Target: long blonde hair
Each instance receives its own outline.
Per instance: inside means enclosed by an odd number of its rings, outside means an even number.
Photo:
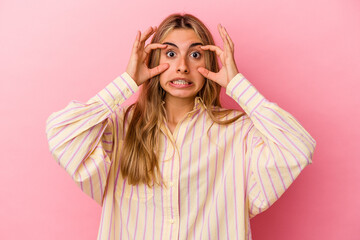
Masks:
[[[163,180],[160,171],[158,159],[158,143],[160,132],[159,120],[165,116],[164,109],[161,107],[166,93],[160,85],[159,74],[151,79],[142,84],[142,88],[138,100],[125,111],[123,129],[125,129],[125,121],[129,116],[130,111],[133,110],[128,125],[129,131],[126,132],[123,148],[120,155],[120,167],[123,178],[127,177],[128,183],[134,185],[141,183],[147,184],[150,188],[153,182],[159,185],[163,184]],[[175,29],[192,29],[202,41],[203,45],[214,45],[214,41],[210,32],[204,24],[197,18],[190,14],[173,14],[165,18],[159,26],[150,43],[160,43],[167,35],[171,31]],[[198,92],[198,96],[203,100],[207,112],[213,121],[219,124],[228,124],[233,122],[240,118],[244,113],[230,119],[222,121],[220,119],[230,113],[231,110],[224,110],[220,111],[212,106],[221,107],[219,94],[222,87],[211,80],[205,79],[205,83],[202,89]],[[216,55],[211,51],[205,51],[205,67],[211,71],[218,72],[219,68]],[[156,49],[150,53],[149,58],[148,67],[153,68],[159,65],[161,49]],[[157,176],[161,177],[158,180]]]

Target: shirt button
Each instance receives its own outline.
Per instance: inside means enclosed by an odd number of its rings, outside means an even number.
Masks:
[[[169,184],[170,187],[173,187],[174,184],[173,181],[170,181]]]
[[[128,93],[131,91],[128,89],[125,90],[127,94]]]
[[[175,220],[174,219],[170,219],[170,223],[173,224],[174,224]]]

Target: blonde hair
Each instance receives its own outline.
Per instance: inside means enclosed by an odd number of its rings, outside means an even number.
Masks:
[[[164,109],[161,107],[166,93],[160,85],[159,74],[148,81],[142,84],[142,88],[138,100],[127,109],[124,116],[123,129],[125,129],[125,121],[129,116],[130,111],[132,111],[128,126],[129,131],[126,132],[123,148],[120,155],[120,167],[123,178],[127,177],[128,183],[132,185],[136,185],[142,183],[146,184],[150,187],[152,182],[159,185],[164,184],[159,167],[158,156],[158,143],[160,132],[159,122],[165,115]],[[204,45],[214,45],[214,41],[210,32],[201,20],[190,14],[175,14],[166,17],[159,26],[150,43],[160,43],[167,35],[171,31],[177,29],[192,29],[197,35]],[[202,100],[211,119],[218,124],[228,124],[233,122],[240,118],[244,113],[227,120],[221,121],[220,119],[229,114],[232,110],[220,110],[214,107],[221,107],[219,94],[220,95],[221,86],[211,80],[205,79],[204,87],[197,94]],[[205,67],[211,71],[218,72],[219,68],[216,55],[211,51],[205,51]],[[159,65],[161,49],[156,49],[150,53],[149,58],[148,67],[153,68]]]

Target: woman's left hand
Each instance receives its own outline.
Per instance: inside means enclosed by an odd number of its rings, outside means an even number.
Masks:
[[[224,27],[219,24],[218,29],[224,44],[224,50],[217,46],[213,45],[209,45],[201,46],[202,50],[207,50],[214,51],[221,61],[222,67],[219,72],[215,73],[210,71],[203,67],[198,68],[198,70],[204,77],[214,81],[223,87],[226,88],[229,82],[238,74],[238,70],[234,58],[234,45],[229,35]]]

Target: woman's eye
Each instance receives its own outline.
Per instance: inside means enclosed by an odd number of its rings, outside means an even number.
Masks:
[[[194,52],[190,54],[195,58],[200,58],[201,54],[198,52]]]
[[[169,57],[174,57],[176,55],[175,52],[171,51],[169,51],[165,54]]]

